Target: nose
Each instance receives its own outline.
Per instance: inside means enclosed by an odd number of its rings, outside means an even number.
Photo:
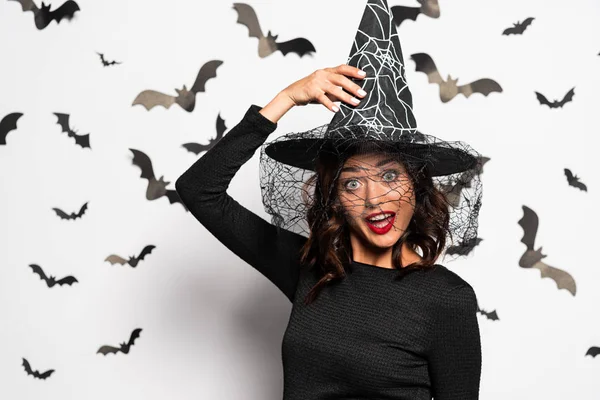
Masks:
[[[389,187],[383,184],[375,179],[366,179],[365,198],[365,208],[371,208],[376,206],[383,202],[382,199],[384,199],[386,194],[389,190]]]

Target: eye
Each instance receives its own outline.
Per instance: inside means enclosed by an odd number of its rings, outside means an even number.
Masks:
[[[388,170],[383,174],[384,180],[388,181],[389,182],[393,181],[399,174],[397,170]],[[390,178],[385,178],[386,176]]]
[[[349,179],[344,182],[344,185],[345,189],[349,190],[353,190],[357,188],[358,186],[358,181],[355,179]],[[349,185],[354,183],[355,185],[352,187],[349,186]]]

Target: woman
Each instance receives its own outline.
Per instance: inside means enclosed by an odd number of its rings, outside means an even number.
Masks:
[[[445,242],[444,233],[448,227],[447,204],[441,194],[431,190],[431,178],[420,165],[396,154],[389,148],[365,144],[346,148],[342,159],[329,152],[321,152],[316,168],[318,172],[313,179],[314,195],[307,204],[309,238],[266,221],[242,206],[225,191],[237,171],[256,151],[276,128],[278,120],[295,106],[318,102],[337,114],[340,110],[333,102],[341,101],[343,107],[357,107],[353,97],[364,98],[368,96],[357,82],[365,78],[356,67],[343,64],[337,67],[320,69],[285,88],[263,108],[252,104],[241,121],[176,181],[176,189],[182,200],[198,221],[228,248],[274,283],[293,304],[289,322],[283,338],[284,400],[303,399],[402,399],[469,400],[478,399],[481,365],[481,352],[476,297],[472,287],[458,275],[435,262]],[[392,218],[376,222],[372,213],[389,213]]]

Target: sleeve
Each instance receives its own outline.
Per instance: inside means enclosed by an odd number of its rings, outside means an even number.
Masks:
[[[429,368],[433,392],[433,399],[438,400],[477,400],[479,396],[482,357],[481,352],[480,332],[477,317],[477,299],[473,288],[466,283],[452,289],[444,295],[442,305],[436,314],[436,318],[429,357]]]
[[[299,251],[306,240],[304,236],[282,229],[271,224],[241,205],[226,192],[233,177],[242,165],[252,157],[256,150],[276,128],[277,124],[260,113],[261,108],[253,103],[246,112],[242,120],[179,177],[175,184],[176,191],[187,208],[202,225],[230,250],[261,273],[280,289],[292,302],[299,275]]]

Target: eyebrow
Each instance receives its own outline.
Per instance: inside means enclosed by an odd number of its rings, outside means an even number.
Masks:
[[[357,172],[360,170],[368,170],[368,168],[362,167],[345,167],[341,169],[340,173],[347,172]],[[398,161],[394,158],[389,158],[378,162],[375,166],[376,167],[380,167],[389,163]]]

